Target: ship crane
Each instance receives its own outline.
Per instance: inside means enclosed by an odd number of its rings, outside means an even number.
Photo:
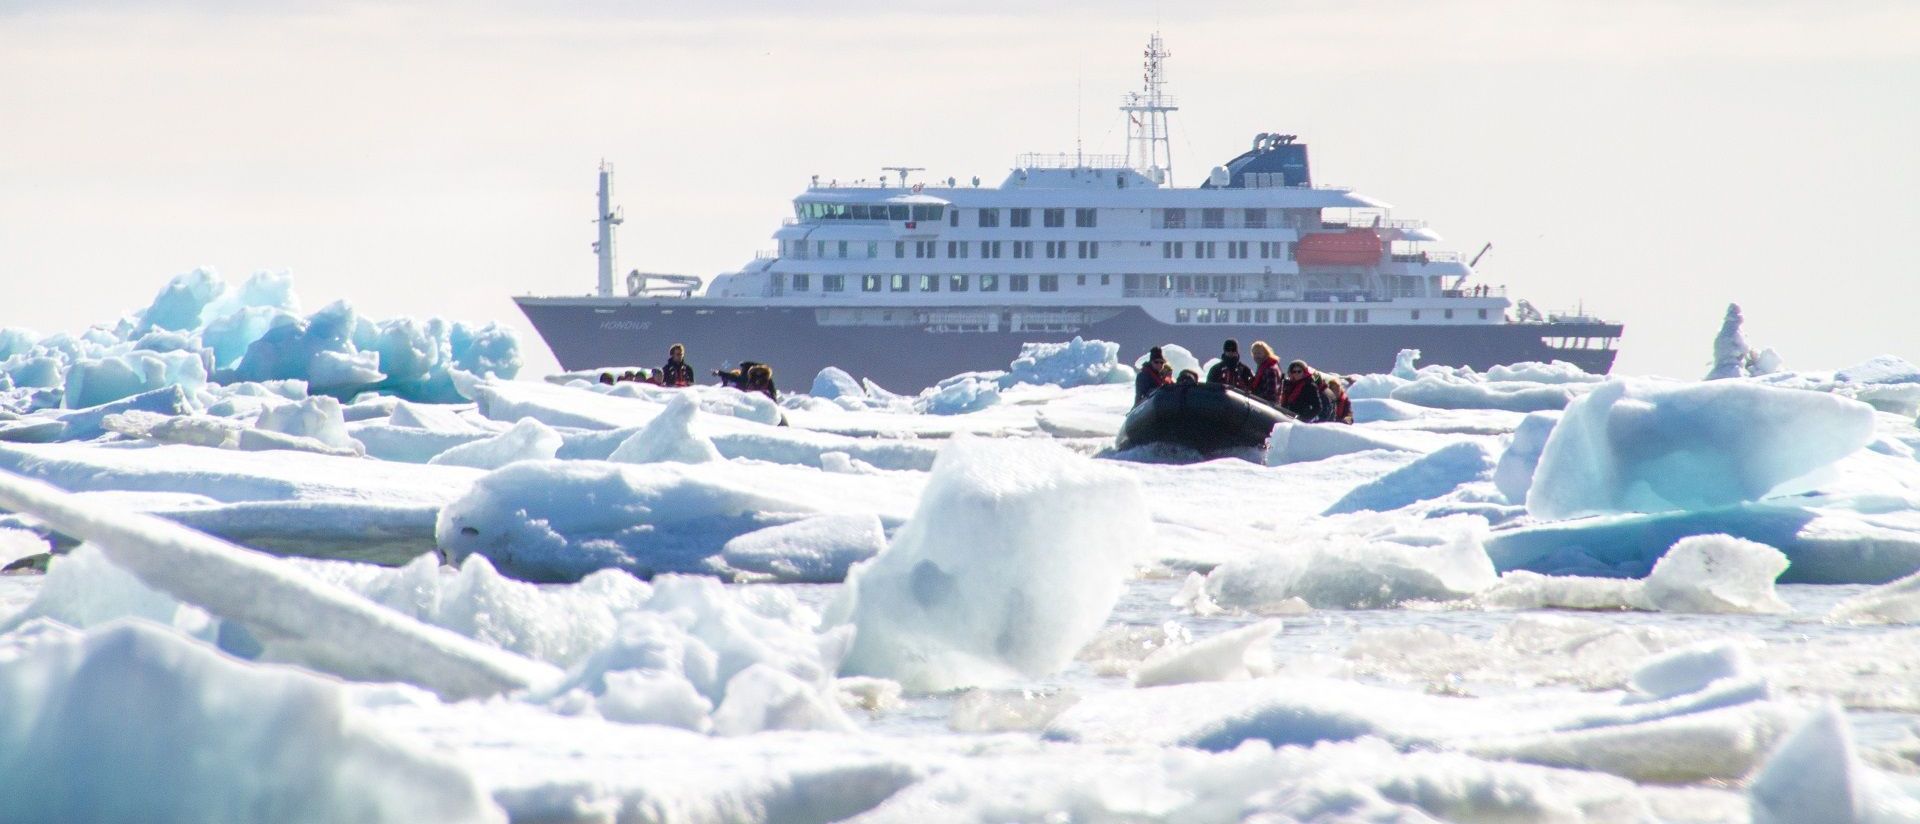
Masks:
[[[1493,244],[1488,242],[1467,262],[1467,267],[1470,271],[1491,248]],[[1456,281],[1452,288],[1457,292],[1463,285],[1469,274],[1462,274]]]

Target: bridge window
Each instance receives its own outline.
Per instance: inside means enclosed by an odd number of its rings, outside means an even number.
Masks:
[[[1076,227],[1083,228],[1091,228],[1096,226],[1097,214],[1097,210],[1092,208],[1075,208]]]
[[[980,291],[985,292],[994,292],[999,290],[999,279],[997,275],[991,274],[985,274],[980,276]]]
[[[822,292],[840,292],[844,291],[844,275],[823,275]]]
[[[1253,229],[1266,228],[1267,224],[1267,209],[1246,209],[1244,212],[1244,227]]]
[[[999,216],[999,210],[992,208],[984,208],[978,210],[978,220],[977,225],[981,228],[995,228],[1000,225]]]
[[[939,204],[913,204],[910,208],[910,219],[916,221],[937,222],[943,218],[944,206]]]
[[[1047,208],[1043,210],[1043,225],[1047,228],[1060,228],[1064,227],[1065,213],[1065,208]]]
[[[1202,228],[1214,229],[1225,228],[1225,208],[1206,208],[1202,210]]]
[[[1186,209],[1162,209],[1162,228],[1169,229],[1184,229],[1186,225]]]
[[[908,205],[904,204],[888,205],[888,219],[893,220],[902,221],[911,219]]]
[[[1015,208],[1009,210],[1010,214],[1010,218],[1009,223],[1010,227],[1030,227],[1030,208]]]

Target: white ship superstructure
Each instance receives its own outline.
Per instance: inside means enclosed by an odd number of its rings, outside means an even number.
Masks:
[[[1620,327],[1585,318],[1550,319],[1475,278],[1471,260],[1428,247],[1441,236],[1421,222],[1393,219],[1388,203],[1347,189],[1314,184],[1306,145],[1290,134],[1262,133],[1246,152],[1210,170],[1199,187],[1174,186],[1166,116],[1177,108],[1165,91],[1165,52],[1156,34],[1145,54],[1142,89],[1122,101],[1129,129],[1127,155],[1025,155],[996,186],[976,178],[924,180],[916,167],[891,166],[871,180],[812,179],[767,251],[739,271],[714,277],[698,298],[691,277],[630,274],[626,298],[611,295],[611,186],[603,169],[601,216],[602,297],[596,315],[643,308],[650,319],[604,328],[614,332],[700,333],[681,312],[749,325],[743,310],[776,310],[785,339],[761,343],[800,353],[823,334],[835,342],[813,346],[861,358],[871,347],[847,345],[837,338],[854,335],[895,348],[923,338],[955,353],[980,352],[979,361],[961,365],[944,356],[939,367],[990,368],[1008,359],[991,353],[1024,342],[1082,336],[1115,338],[1131,349],[1175,341],[1206,352],[1221,336],[1273,340],[1283,355],[1300,354],[1333,369],[1383,368],[1398,348],[1423,348],[1429,361],[1480,366],[1523,360],[1566,359],[1595,372],[1609,368]],[[579,334],[550,329],[541,320],[582,299],[526,299],[520,301],[569,369],[583,365]],[[884,366],[872,371],[911,383],[945,376]],[[761,338],[742,328],[733,337],[699,338],[723,346]],[[727,353],[734,359],[773,357],[769,352]],[[864,364],[829,362],[859,372]]]

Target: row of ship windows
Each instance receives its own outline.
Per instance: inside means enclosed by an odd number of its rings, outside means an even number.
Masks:
[[[1200,308],[1194,309],[1176,308],[1174,322],[1200,324],[1215,323],[1266,324],[1270,323],[1287,324],[1323,324],[1370,323],[1370,309],[1280,309],[1274,310],[1254,309]],[[1489,320],[1489,309],[1478,309],[1478,319]],[[1411,310],[1411,320],[1421,320],[1421,310]],[[1444,319],[1454,319],[1454,309],[1444,309]]]
[[[959,227],[961,222],[960,209],[937,204],[874,204],[800,203],[795,205],[797,217],[802,220],[850,220],[939,221],[944,216],[952,227]],[[976,227],[995,228],[1002,226],[1002,211],[1006,212],[1006,226],[1013,228],[1033,227],[1033,212],[1039,211],[1043,228],[1066,228],[1069,210],[1076,228],[1097,228],[1097,208],[979,208],[974,210]],[[1204,208],[1198,209],[1168,208],[1158,210],[1162,229],[1183,229],[1195,224],[1200,228],[1229,228],[1227,208]],[[1239,220],[1232,228],[1264,229],[1268,227],[1269,210],[1264,208],[1237,209]],[[1198,213],[1196,222],[1189,222],[1189,211]]]
[[[831,274],[820,276],[820,291],[827,293],[848,291],[848,278],[857,276],[859,289],[863,292],[906,292],[913,291],[926,292],[941,292],[943,282],[947,291],[956,292],[978,291],[983,292],[999,292],[1004,284],[1006,291],[1019,292],[1037,291],[1042,292],[1057,292],[1060,287],[1060,275],[993,274],[969,275],[962,274],[940,275],[873,274],[856,276]],[[787,278],[793,292],[812,292],[812,276],[808,274],[776,275],[775,282],[778,288],[783,277]],[[1089,286],[1089,275],[1075,275],[1076,286]],[[1099,285],[1111,285],[1111,275],[1096,275]]]
[[[1253,259],[1256,247],[1258,259],[1296,259],[1295,243],[1288,241],[1261,241],[1255,246],[1251,241],[1169,241],[1161,243],[1162,257],[1168,259],[1184,259],[1190,246],[1195,259],[1219,258],[1223,250],[1227,259]],[[968,259],[977,248],[979,259],[999,259],[1009,250],[1014,259],[1037,259],[1035,241],[945,241],[945,257],[949,259]],[[854,247],[847,241],[795,241],[783,241],[782,255],[796,259],[848,258]],[[1098,259],[1102,241],[1043,241],[1040,247],[1047,259]],[[906,259],[911,244],[912,257],[918,259],[938,259],[942,241],[893,241],[893,258]],[[880,241],[865,243],[865,258],[879,258]]]

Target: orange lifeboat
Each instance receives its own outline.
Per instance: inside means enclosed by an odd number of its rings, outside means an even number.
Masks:
[[[1355,228],[1342,232],[1330,232],[1312,233],[1301,237],[1296,247],[1296,262],[1303,265],[1366,265],[1379,261],[1383,253],[1383,244],[1376,230],[1369,228]]]

